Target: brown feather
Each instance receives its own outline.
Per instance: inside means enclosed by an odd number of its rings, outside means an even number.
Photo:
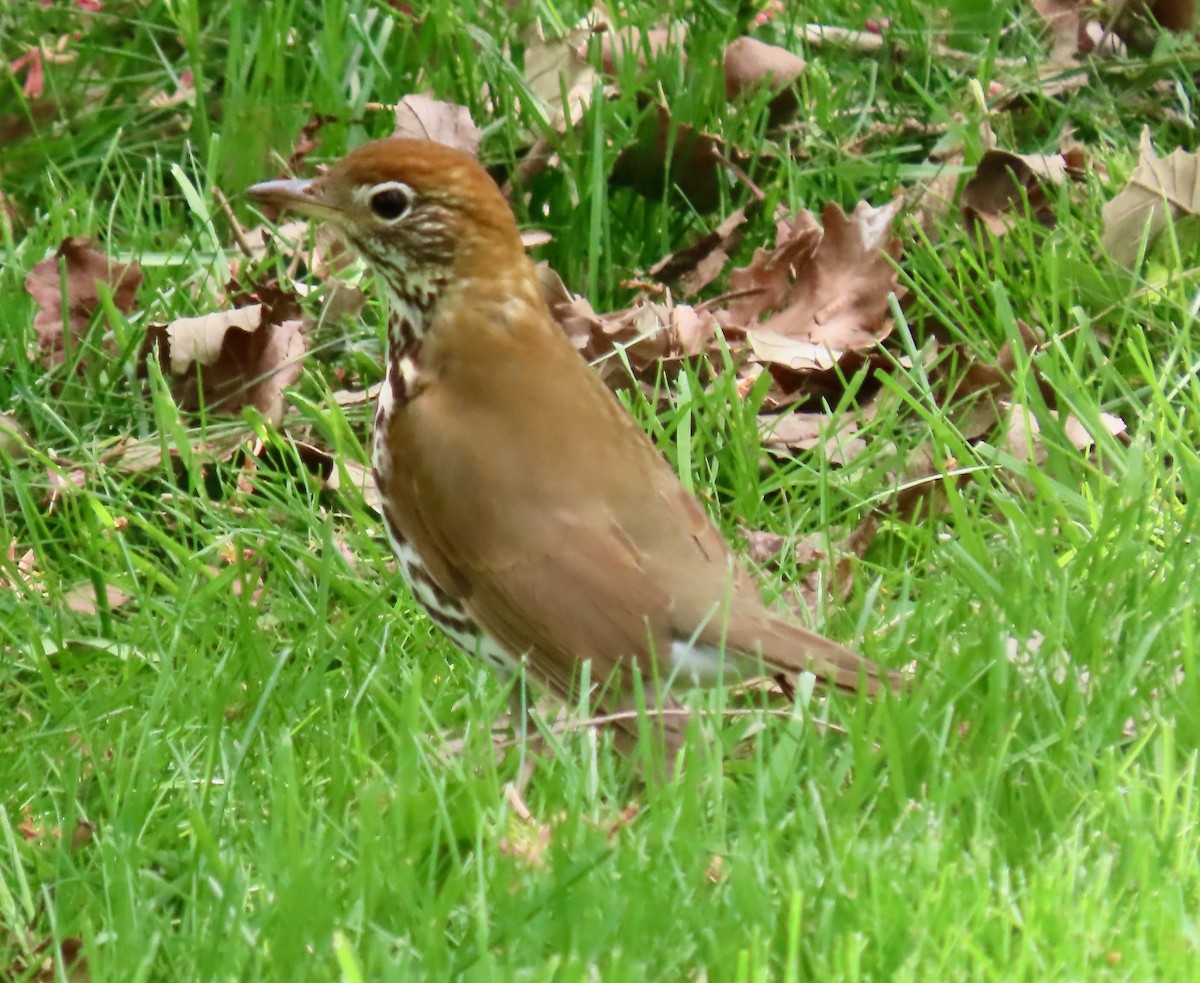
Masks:
[[[387,440],[406,470],[393,493],[402,530],[442,585],[457,596],[483,629],[515,653],[528,654],[527,670],[561,697],[568,698],[580,660],[591,660],[592,679],[628,693],[628,682],[611,678],[635,660],[649,679],[651,654],[658,658],[660,679],[672,672],[662,661],[674,641],[691,639],[761,660],[767,669],[792,674],[806,670],[837,687],[878,689],[878,670],[853,652],[767,610],[753,582],[739,569],[721,535],[643,433],[555,327],[539,298],[532,310],[483,296],[466,312],[457,308],[453,325],[434,321],[422,353],[422,393],[393,416]],[[539,331],[514,331],[512,318]]]
[[[675,649],[723,652],[730,680],[752,672],[812,673],[832,686],[876,692],[882,682],[898,683],[860,656],[768,609],[711,521],[642,431],[577,353],[549,314],[509,208],[489,176],[471,158],[435,144],[395,139],[365,145],[314,182],[270,182],[252,189],[257,198],[336,221],[379,270],[403,309],[405,349],[389,354],[389,373],[397,372],[402,354],[417,376],[395,387],[395,404],[379,417],[388,465],[381,477],[389,526],[416,554],[426,576],[487,636],[525,664],[530,675],[564,700],[574,697],[583,664],[603,690],[602,709],[629,709],[635,674],[647,683],[671,678]],[[373,187],[400,181],[417,199],[405,222],[373,217],[368,200]],[[666,729],[677,736],[683,724],[674,719]]]

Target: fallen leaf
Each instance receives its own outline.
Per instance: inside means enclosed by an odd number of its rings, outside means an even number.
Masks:
[[[1195,0],[1145,0],[1142,4],[1158,24],[1169,30],[1176,31],[1191,31],[1196,27],[1195,8]]]
[[[742,208],[735,211],[714,229],[693,243],[666,256],[651,267],[649,272],[662,283],[673,283],[678,281],[681,296],[689,296],[701,290],[720,275],[728,261],[730,252],[735,249],[741,238],[741,231],[748,218],[748,208]]]
[[[78,851],[92,842],[98,829],[93,823],[81,818],[77,820],[70,839],[70,847],[72,852]]]
[[[231,308],[249,308],[255,305],[261,306],[261,320],[265,323],[277,325],[302,319],[303,313],[299,299],[293,286],[283,284],[275,277],[255,276],[245,283],[234,277],[225,285],[225,301]]]
[[[34,323],[44,366],[50,367],[64,363],[67,349],[75,345],[86,331],[92,317],[100,307],[99,284],[104,284],[111,293],[114,306],[123,313],[132,313],[143,273],[137,263],[126,264],[114,261],[92,248],[88,238],[77,237],[64,240],[55,255],[36,264],[26,277],[25,286],[38,308]]]
[[[928,238],[933,239],[939,234],[939,226],[949,213],[956,199],[961,178],[966,169],[961,152],[955,152],[938,161],[940,169],[932,178],[917,187],[913,197],[912,206],[914,219]]]
[[[626,364],[636,377],[655,375],[665,359],[694,357],[704,354],[721,329],[714,315],[692,306],[655,302],[642,297],[628,309],[601,315],[596,313],[586,299],[571,292],[548,265],[540,263],[536,269],[551,314],[584,358],[598,366],[601,376],[611,384],[629,379]],[[611,358],[619,349],[623,358]]]
[[[751,162],[750,155],[727,149],[720,137],[697,130],[690,125],[676,122],[666,106],[651,103],[644,107],[644,115],[637,125],[631,142],[624,147],[614,162],[609,181],[614,187],[627,187],[648,198],[660,200],[668,189],[677,189],[697,212],[709,212],[721,203],[722,178],[727,168],[726,158],[742,169]]]
[[[648,63],[670,48],[680,49],[680,56],[686,64],[686,55],[681,51],[684,29],[680,26],[653,28],[644,32],[631,25],[626,25],[614,30],[605,31],[601,38],[601,69],[607,76],[616,76],[630,57],[634,58],[639,72],[646,69]]]
[[[990,362],[982,358],[963,345],[950,345],[937,354],[935,361],[927,366],[926,371],[934,387],[934,393],[945,416],[969,442],[989,436],[1006,416],[1005,405],[1013,393],[1014,377],[1018,362],[1013,345],[1007,339]],[[1043,338],[1023,321],[1017,320],[1023,357],[1029,359],[1036,351]],[[1044,385],[1035,370],[1035,378],[1047,402],[1053,402],[1054,394],[1049,385]]]
[[[11,574],[11,579],[0,576],[0,589],[12,590],[19,598],[26,598],[34,594],[41,596],[47,595],[37,557],[32,547],[21,553],[18,541],[14,538],[10,540],[5,552],[5,559]],[[0,571],[4,570],[5,566],[0,566]]]
[[[853,589],[855,562],[863,556],[872,539],[875,527],[865,522],[853,532],[839,541],[834,540],[828,531],[813,532],[797,541],[794,547],[794,557],[799,574],[793,585],[793,592],[798,594],[812,614],[818,615],[828,600],[843,601],[849,597]]]
[[[88,615],[96,615],[99,610],[95,585],[87,581],[70,589],[63,594],[63,600],[69,610],[79,614]],[[120,607],[127,603],[133,597],[110,584],[105,584],[105,605],[110,610]]]
[[[272,227],[262,225],[249,228],[244,234],[247,256],[257,264],[261,264],[265,257],[273,250],[285,256],[295,256],[301,254],[307,243],[309,231],[309,223],[302,219],[280,222]]]
[[[827,347],[834,356],[843,351],[871,349],[889,335],[892,324],[888,312],[888,296],[897,291],[895,262],[900,256],[900,241],[891,234],[891,225],[902,203],[897,197],[878,209],[861,201],[849,217],[835,204],[828,204],[822,214],[823,230],[806,211],[797,216],[794,236],[765,261],[757,252],[750,266],[733,272],[730,285],[735,289],[759,288],[763,294],[744,305],[730,305],[729,313],[734,319],[756,309],[775,312],[764,321],[742,325],[749,335],[765,333]]]
[[[1058,65],[1070,63],[1090,42],[1085,25],[1096,9],[1095,0],[1032,0],[1032,6],[1047,26],[1051,40],[1050,60]]]
[[[755,89],[765,84],[774,89],[782,88],[792,83],[803,71],[806,66],[805,60],[787,49],[744,36],[729,43],[724,52],[724,71],[727,97],[732,100],[748,89]]]
[[[1000,442],[1001,448],[1012,454],[1016,459],[1038,465],[1044,464],[1049,454],[1041,435],[1041,425],[1028,407],[1017,404],[1007,404],[1007,425]],[[1088,450],[1096,444],[1096,438],[1078,418],[1072,415],[1062,421],[1063,431],[1074,448],[1080,451]],[[1126,433],[1127,428],[1123,419],[1112,414],[1100,413],[1098,422],[1109,434],[1119,437]],[[1050,415],[1057,420],[1061,419],[1058,411],[1050,410]]]
[[[157,435],[149,438],[124,438],[107,450],[99,459],[110,471],[127,474],[134,474],[152,470],[161,464],[164,454],[172,461],[181,458],[179,449],[165,441],[162,436]],[[201,463],[229,461],[253,437],[249,432],[236,431],[215,436],[198,437],[189,444],[189,454]]]
[[[729,323],[744,327],[756,322],[765,313],[776,310],[785,305],[793,282],[801,270],[810,265],[823,235],[821,226],[809,210],[801,210],[789,219],[776,222],[775,249],[760,247],[756,249],[748,266],[734,269],[730,277],[730,290],[734,297],[726,307]]]
[[[335,401],[339,406],[344,407],[373,404],[377,399],[383,383],[377,383],[364,390],[337,390],[332,394]]]
[[[548,231],[532,229],[521,231],[520,236],[523,247],[528,250],[547,244],[553,240],[552,236]]]
[[[756,357],[761,363],[779,365],[795,371],[824,370],[831,368],[838,363],[840,353],[836,353],[827,345],[790,337],[763,329],[748,331],[747,340]]]
[[[32,948],[29,953],[30,963],[18,955],[8,967],[4,978],[25,980],[31,983],[56,983],[64,978],[68,983],[87,983],[91,978],[86,957],[83,952],[83,941],[76,937],[68,937],[56,946],[53,938],[47,938]],[[58,969],[60,963],[66,970],[66,976],[60,976]]]
[[[50,466],[47,470],[48,485],[49,491],[44,503],[48,512],[53,512],[59,501],[83,488],[86,481],[86,474],[82,468],[67,469],[66,467]]]
[[[15,203],[0,188],[0,218],[7,222],[10,226],[14,226],[23,220],[22,214]],[[0,133],[0,141],[3,141],[4,137]]]
[[[303,126],[294,141],[287,159],[286,174],[296,174],[306,165],[308,156],[321,145],[318,134],[322,127],[328,124],[337,122],[339,118],[330,114],[312,114]]]
[[[828,413],[791,412],[780,415],[764,415],[759,417],[759,427],[764,449],[791,454],[797,451],[809,451],[821,445],[823,458],[833,465],[844,465],[866,450],[866,442],[856,435],[859,429],[855,420],[835,417]]]
[[[732,101],[747,91],[755,91],[764,86],[776,93],[769,104],[769,125],[777,125],[794,114],[800,105],[793,84],[807,68],[805,60],[787,49],[766,43],[750,37],[740,37],[731,42],[725,49],[723,63],[727,99]]]
[[[1030,214],[1043,225],[1053,226],[1055,221],[1049,189],[1059,185],[1072,173],[1078,174],[1083,164],[1082,154],[1077,149],[1070,158],[1063,154],[1041,155],[1022,155],[994,149],[986,151],[963,190],[960,202],[965,219],[981,222],[994,234],[999,236],[1007,232],[1014,219],[1013,213],[1027,200]]]
[[[160,362],[175,378],[174,393],[185,410],[196,410],[202,405],[228,413],[236,413],[246,406],[253,406],[276,426],[282,421],[285,408],[283,390],[299,378],[306,345],[299,320],[271,323],[264,317],[262,304],[190,318],[179,319],[166,326],[150,325],[142,355],[146,358],[157,344]]]
[[[29,436],[13,416],[6,414],[0,414],[0,456],[15,460],[25,457],[29,450]]]
[[[1158,157],[1151,142],[1149,126],[1142,130],[1139,162],[1125,187],[1102,207],[1103,230],[1101,242],[1113,259],[1131,270],[1136,263],[1143,239],[1147,239],[1147,250],[1170,223],[1184,218],[1195,217],[1200,209],[1200,156],[1177,148],[1166,158]]]
[[[325,486],[331,490],[337,490],[343,487],[342,474],[344,474],[348,483],[361,497],[366,507],[376,514],[382,515],[382,497],[375,481],[372,467],[354,461],[342,459],[331,472]]]
[[[186,69],[181,72],[176,80],[174,90],[169,92],[164,89],[152,90],[146,97],[147,104],[153,109],[164,109],[184,104],[194,105],[196,97],[194,78],[194,72]]]
[[[468,109],[464,106],[435,99],[429,96],[418,94],[408,94],[395,107],[395,126],[392,136],[428,140],[454,148],[476,157],[483,133],[475,124]]]
[[[597,86],[598,74],[587,59],[587,52],[590,36],[606,28],[604,12],[597,8],[561,37],[547,36],[541,20],[537,21],[524,37],[524,77],[528,91],[535,99],[550,129],[561,133],[576,125],[591,102]]]
[[[747,545],[747,554],[751,561],[757,565],[762,566],[775,559],[781,553],[786,542],[785,537],[779,534],[762,530],[746,530],[741,530]]]

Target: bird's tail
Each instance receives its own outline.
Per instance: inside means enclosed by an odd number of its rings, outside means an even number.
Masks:
[[[876,695],[883,689],[899,690],[904,682],[901,673],[886,670],[855,652],[800,625],[768,613],[755,624],[750,624],[748,632],[738,632],[739,637],[726,637],[727,648],[758,655],[767,670],[781,674],[789,681],[802,672],[812,672],[821,684],[852,692],[863,691],[870,696]]]

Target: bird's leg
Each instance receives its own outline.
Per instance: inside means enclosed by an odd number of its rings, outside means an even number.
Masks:
[[[517,776],[511,784],[518,795],[522,795],[527,787],[536,769],[538,758],[530,751],[529,738],[531,734],[540,741],[540,734],[537,728],[532,705],[528,700],[529,693],[523,668],[514,674],[509,693],[511,734],[520,753],[520,764]]]
[[[512,683],[509,693],[510,717],[510,723],[513,739],[523,745],[527,743],[530,733],[537,735],[536,722],[534,718],[532,705],[528,702],[528,693],[523,672],[519,673]]]

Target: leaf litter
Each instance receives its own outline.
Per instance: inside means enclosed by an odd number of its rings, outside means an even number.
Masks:
[[[597,311],[547,267],[538,269],[551,311],[570,339],[612,385],[635,385],[669,398],[671,378],[683,365],[731,366],[745,395],[767,376],[760,427],[763,450],[782,457],[815,454],[832,466],[848,466],[878,441],[871,420],[900,410],[878,400],[880,374],[902,379],[909,358],[891,342],[893,305],[903,300],[899,196],[879,206],[860,201],[848,213],[832,201],[819,211],[776,212],[774,245],[757,247],[746,265],[729,267],[761,216],[762,194],[732,211],[691,244],[667,255],[638,281],[638,295],[625,310]],[[233,413],[251,405],[282,430],[290,428],[285,393],[310,355],[304,301],[315,285],[331,297],[348,282],[346,312],[356,314],[363,300],[352,255],[327,236],[316,244],[302,222],[239,235],[252,268],[246,289],[229,284],[230,308],[149,327],[142,357],[157,356],[185,413],[200,405]],[[682,30],[670,24],[641,33],[616,25],[598,8],[563,35],[553,36],[537,23],[522,41],[522,70],[550,128],[563,134],[578,124],[591,99],[615,95],[612,80],[646,72],[664,43]],[[679,194],[701,213],[717,205],[722,183],[733,179],[758,192],[744,173],[750,158],[718,137],[676,124],[665,105],[644,98],[642,124],[616,158],[608,180],[648,195]],[[937,404],[968,442],[990,442],[1018,460],[1038,463],[1046,454],[1041,425],[1014,396],[1014,354],[1004,345],[992,357],[935,341],[922,355],[942,381]],[[59,363],[103,305],[99,291],[110,290],[116,309],[131,314],[141,276],[135,264],[113,263],[76,238],[31,272],[26,286],[36,302],[40,354],[47,365]],[[1056,153],[1022,154],[987,149],[959,192],[953,157],[942,200],[961,209],[965,222],[1003,236],[1024,206],[1039,222],[1053,225],[1056,188],[1081,174],[1087,160],[1076,147]],[[1159,159],[1147,141],[1129,187],[1105,207],[1105,246],[1128,266],[1132,227],[1154,234],[1195,211],[1195,156],[1178,151]],[[846,559],[864,554],[882,518],[930,504],[956,464],[919,447],[892,473],[893,489],[854,529],[821,543],[798,543],[796,561],[826,570],[805,601],[815,603],[821,590],[843,591],[852,577]],[[786,96],[806,69],[803,58],[747,36],[735,40],[723,55],[727,97],[735,101]],[[397,133],[439,140],[475,154],[481,134],[465,108],[412,94],[393,106]],[[368,508],[379,508],[369,467],[335,457],[312,439],[293,443],[335,494],[352,486]],[[109,448],[104,463],[134,472],[158,467],[165,455],[161,441],[128,438]],[[888,48],[880,34],[808,25],[799,30],[811,44],[848,44],[871,54]],[[1050,405],[1048,421],[1082,454],[1097,443],[1087,425]],[[1066,59],[1067,34],[1086,35],[1072,18],[1085,6],[1061,3],[1050,29]],[[303,165],[327,119],[313,115],[292,152],[292,166]],[[522,178],[555,161],[531,133]],[[246,439],[232,434],[205,451],[212,460],[234,460]],[[258,271],[278,256],[290,256],[287,282],[268,283]],[[1106,414],[1092,424],[1123,440],[1126,422]],[[1021,358],[1033,364],[1041,342],[1030,336]],[[344,390],[337,401],[351,407],[368,395]],[[772,540],[751,534],[754,553],[765,555]],[[941,374],[949,363],[960,367],[955,381]]]

